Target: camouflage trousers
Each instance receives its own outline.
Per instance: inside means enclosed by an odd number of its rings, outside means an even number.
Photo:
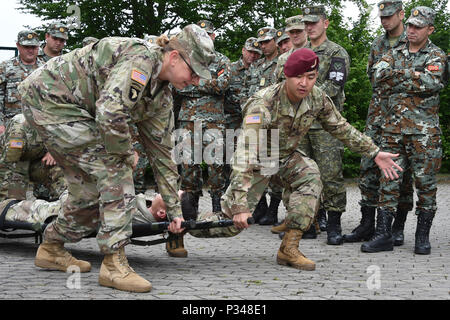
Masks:
[[[146,179],[146,172],[150,165],[147,156],[141,143],[136,142],[133,144],[135,151],[139,154],[139,159],[135,169],[133,172],[133,179],[136,193],[145,193],[148,187]]]
[[[295,152],[286,159],[280,162],[278,171],[275,175],[269,176],[262,175],[259,171],[254,170],[252,179],[247,197],[248,207],[252,213],[270,182],[283,188],[282,201],[287,210],[285,221],[288,227],[293,229],[308,230],[319,208],[322,189],[322,185],[319,168],[313,160],[304,156],[299,152]],[[232,182],[222,198],[222,207],[226,216],[232,217],[231,208],[234,203],[232,186],[234,175],[232,172]]]
[[[36,129],[50,152],[63,171],[68,185],[68,198],[64,203],[62,212],[55,221],[46,228],[44,238],[49,241],[76,242],[97,230],[97,242],[102,253],[110,254],[129,242],[129,238],[132,233],[131,221],[133,213],[136,209],[133,203],[135,196],[133,181],[132,168],[124,158],[107,153],[102,141],[100,133],[95,121],[80,121],[69,123],[42,125],[36,124],[29,107],[24,107],[23,111],[28,123]]]
[[[437,209],[436,197],[437,189],[437,181],[436,176],[440,169],[442,158],[442,152],[441,139],[439,135],[407,135],[401,134],[383,133],[381,147],[382,151],[401,154],[394,161],[405,170],[410,169],[414,179],[418,200],[416,203],[416,213],[423,211],[430,211],[435,212]],[[404,178],[404,172],[398,172],[399,179],[390,181],[383,177],[380,181],[380,188],[379,207],[386,210],[395,211],[399,204],[401,185]]]
[[[59,199],[54,201],[48,201],[40,199],[26,200],[21,201],[11,206],[8,210],[5,216],[5,220],[10,221],[14,221],[27,222],[34,225],[35,229],[39,231],[43,223],[47,223],[56,218],[60,213],[62,205],[66,198],[69,192],[65,191],[61,195]],[[0,214],[6,206],[12,199],[8,199],[0,202]]]
[[[316,162],[320,170],[321,177],[323,188],[321,208],[330,211],[344,212],[346,209],[346,189],[344,184],[342,159],[343,153],[343,144],[323,129],[310,129],[300,143],[299,149]]]
[[[360,173],[358,183],[361,194],[361,199],[359,203],[361,207],[378,207],[379,194],[379,190],[381,174],[379,167],[376,164],[373,159],[362,156],[360,164]],[[414,205],[413,200],[414,195],[413,182],[411,168],[404,168],[402,182],[400,186],[400,194],[398,200],[400,210],[411,211]],[[381,140],[381,129],[369,129],[364,132],[367,136],[371,137],[374,142],[377,146],[380,146]]]
[[[187,159],[191,159],[186,164],[183,160],[181,174],[181,189],[185,191],[201,194],[204,184],[202,167],[200,163],[195,163],[199,160],[196,158],[196,149],[202,153],[197,152],[197,157],[200,155],[202,160],[209,159],[207,166],[208,179],[205,184],[209,187],[211,194],[222,195],[225,189],[226,178],[224,172],[224,160],[225,147],[223,138],[224,132],[224,125],[211,122],[202,122],[200,131],[196,126],[194,121],[179,121],[179,129],[184,129],[186,134],[190,135],[191,143],[188,153]],[[214,151],[219,150],[211,147],[214,145],[221,149],[223,153],[218,154]],[[201,146],[195,144],[201,141]],[[214,133],[220,133],[220,135],[214,135]]]

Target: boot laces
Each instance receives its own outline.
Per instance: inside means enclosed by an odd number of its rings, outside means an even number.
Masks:
[[[120,250],[118,254],[118,259],[120,266],[121,266],[126,270],[122,271],[125,273],[125,276],[129,274],[129,273],[133,273],[135,272],[131,266],[130,266],[126,256],[125,255],[124,250]]]

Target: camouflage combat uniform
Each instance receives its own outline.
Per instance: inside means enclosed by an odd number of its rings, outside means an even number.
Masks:
[[[17,114],[21,113],[21,99],[17,89],[18,85],[30,74],[45,63],[41,59],[37,58],[35,64],[31,65],[24,65],[19,56],[17,56],[6,61],[0,64],[0,126],[6,126],[8,120],[15,116]],[[19,38],[18,40],[19,44],[28,45],[38,45],[39,43],[37,34],[31,31],[24,31],[22,37],[25,39],[21,39],[22,32],[19,33]]]
[[[225,187],[225,178],[223,168],[223,153],[215,154],[215,151],[220,149],[225,151],[224,144],[225,123],[224,104],[225,93],[228,88],[231,74],[230,67],[230,60],[222,54],[216,51],[214,60],[209,67],[213,80],[201,80],[198,86],[189,86],[176,92],[179,97],[175,99],[181,99],[181,107],[178,116],[179,129],[183,129],[184,134],[190,135],[191,143],[191,154],[190,158],[192,163],[182,163],[182,174],[181,189],[201,196],[203,186],[202,170],[200,164],[208,156],[211,160],[207,162],[208,178],[206,184],[210,189],[211,197],[216,195],[220,198],[224,191]],[[201,141],[202,145],[201,153],[202,159],[195,159],[195,147],[194,142]],[[205,154],[207,146],[214,144],[215,148],[211,153]]]
[[[162,67],[164,53],[161,48],[139,39],[113,37],[100,40],[95,46],[89,45],[53,59],[22,83],[19,89],[24,101],[23,111],[28,122],[36,129],[56,161],[62,168],[68,183],[69,196],[65,202],[63,212],[46,230],[44,236],[47,241],[76,242],[98,229],[97,240],[103,254],[113,253],[130,241],[132,216],[136,209],[134,205],[135,194],[131,166],[134,160],[129,123],[135,123],[154,172],[160,192],[167,206],[169,219],[182,216],[179,198],[177,168],[171,157],[172,146],[171,135],[173,127],[172,96],[167,82],[157,79]],[[188,48],[193,43],[208,44],[212,52],[213,45],[208,36],[193,26],[187,26],[176,38]],[[193,54],[204,58],[208,53],[192,50],[187,52],[193,65],[194,61]]]
[[[390,40],[387,31],[385,34],[376,38],[372,44],[368,58],[367,73],[373,89],[372,96],[369,106],[364,133],[373,139],[376,144],[380,146],[382,126],[384,116],[381,112],[382,108],[381,105],[388,103],[389,97],[386,91],[380,90],[373,76],[374,71],[373,67],[391,48]],[[372,207],[376,208],[378,205],[378,197],[379,181],[381,176],[379,168],[372,159],[361,157],[360,170],[358,183],[361,194],[361,199],[359,203],[361,207]],[[399,207],[407,212],[413,209],[413,192],[411,170],[407,170],[403,172],[403,177],[401,196],[399,200]],[[389,3],[385,4],[382,0],[378,6],[383,5],[380,11],[380,16],[391,16],[397,9],[401,9],[401,2],[400,0],[397,8],[394,4],[392,10]],[[404,31],[392,46],[393,49],[406,43],[406,28]]]
[[[0,145],[1,149],[0,160],[0,199],[13,198],[19,200],[26,199],[30,184],[41,184],[45,187],[49,194],[47,199],[51,200],[58,199],[61,194],[67,187],[62,170],[57,166],[47,166],[40,161],[47,152],[42,140],[38,135],[35,129],[28,125],[23,114],[18,114],[9,121],[4,134],[0,138]]]
[[[323,186],[323,208],[327,211],[340,212],[344,212],[346,208],[346,191],[344,183],[342,159],[343,153],[343,146],[341,142],[336,139],[322,128],[317,121],[312,124],[311,129],[300,143],[300,149],[317,162],[320,169]],[[319,58],[319,74],[317,79],[316,86],[323,90],[331,99],[339,112],[343,112],[345,97],[344,88],[350,69],[350,57],[344,48],[327,39],[317,47],[312,47],[310,41],[304,46],[313,50]],[[304,16],[303,22],[314,21],[318,17],[314,11],[310,9],[310,14]]]
[[[446,62],[446,54],[429,40],[417,53],[409,53],[409,42],[404,43],[392,49],[374,67],[376,80],[379,84],[380,89],[388,94],[388,104],[382,104],[383,127],[381,146],[386,152],[399,153],[400,157],[395,160],[402,168],[411,168],[415,183],[418,200],[416,204],[416,212],[435,212],[437,208],[436,201],[437,182],[436,177],[441,165],[442,151],[439,122],[439,92],[444,86],[443,82]],[[398,172],[400,179],[392,181],[381,180],[379,207],[394,213],[399,203],[400,191],[400,182],[403,178],[403,172]],[[418,76],[414,72],[419,72]]]
[[[238,140],[237,152],[235,154],[231,183],[222,199],[222,206],[227,216],[253,211],[257,201],[270,181],[279,184],[284,188],[283,195],[283,202],[287,210],[286,224],[289,228],[307,231],[319,207],[319,203],[322,187],[319,170],[315,162],[298,151],[300,141],[316,120],[334,136],[340,139],[353,151],[362,153],[373,158],[378,153],[379,149],[373,142],[350,125],[346,121],[339,113],[330,99],[321,89],[314,87],[310,94],[298,105],[293,105],[286,96],[285,81],[260,91],[249,100],[244,107],[243,130]],[[278,148],[271,144],[271,139],[267,139],[267,149],[272,151],[271,157],[275,157],[273,152],[279,151],[279,158],[267,159],[260,150],[265,146],[251,141],[259,129],[266,129],[273,135],[277,130],[279,138]]]

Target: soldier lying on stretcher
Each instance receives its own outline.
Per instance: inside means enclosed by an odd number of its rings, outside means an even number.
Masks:
[[[39,199],[35,200],[23,200],[13,205],[8,208],[5,217],[5,221],[16,222],[27,222],[31,224],[40,225],[51,221],[56,218],[62,209],[62,205],[65,201],[68,195],[67,189],[57,201],[51,202]],[[160,194],[153,193],[148,198],[143,194],[139,194],[135,197],[137,212],[133,217],[133,223],[150,223],[167,221],[166,206]],[[207,212],[196,214],[195,209],[190,207],[190,201],[184,198],[188,193],[179,190],[179,194],[183,208],[184,219],[187,220],[195,219],[197,222],[202,221],[217,221],[225,219],[231,219],[231,217],[227,217],[222,213]],[[216,228],[188,231],[192,236],[202,238],[229,237],[237,235],[240,231],[233,226],[230,227]],[[183,238],[184,234],[180,234],[175,240],[166,243],[166,249],[169,255],[175,257],[187,257],[187,252],[184,247]],[[4,210],[13,199],[8,199],[0,202],[0,215]]]

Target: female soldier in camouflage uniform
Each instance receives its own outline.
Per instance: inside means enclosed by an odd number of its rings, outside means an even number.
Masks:
[[[155,46],[143,40],[116,37],[104,39],[51,60],[21,84],[20,89],[24,102],[23,112],[29,123],[38,131],[49,151],[63,170],[68,183],[69,195],[62,212],[54,223],[50,224],[44,234],[44,241],[38,250],[35,262],[36,266],[65,271],[70,264],[78,265],[82,272],[88,272],[91,267],[88,262],[76,260],[63,247],[65,242],[76,242],[98,229],[97,238],[100,249],[105,255],[100,271],[99,281],[101,285],[134,292],[147,292],[151,290],[151,284],[136,274],[128,264],[124,251],[132,232],[131,221],[135,209],[135,194],[132,173],[135,161],[129,124],[136,123],[141,139],[154,172],[159,191],[168,207],[168,216],[172,221],[170,231],[176,233],[181,232],[182,215],[177,190],[177,168],[171,158],[172,143],[170,137],[173,126],[172,98],[169,83],[180,89],[190,84],[197,84],[200,77],[210,78],[207,64],[213,59],[214,49],[212,41],[205,32],[195,25],[189,25],[169,41],[164,35]]]

